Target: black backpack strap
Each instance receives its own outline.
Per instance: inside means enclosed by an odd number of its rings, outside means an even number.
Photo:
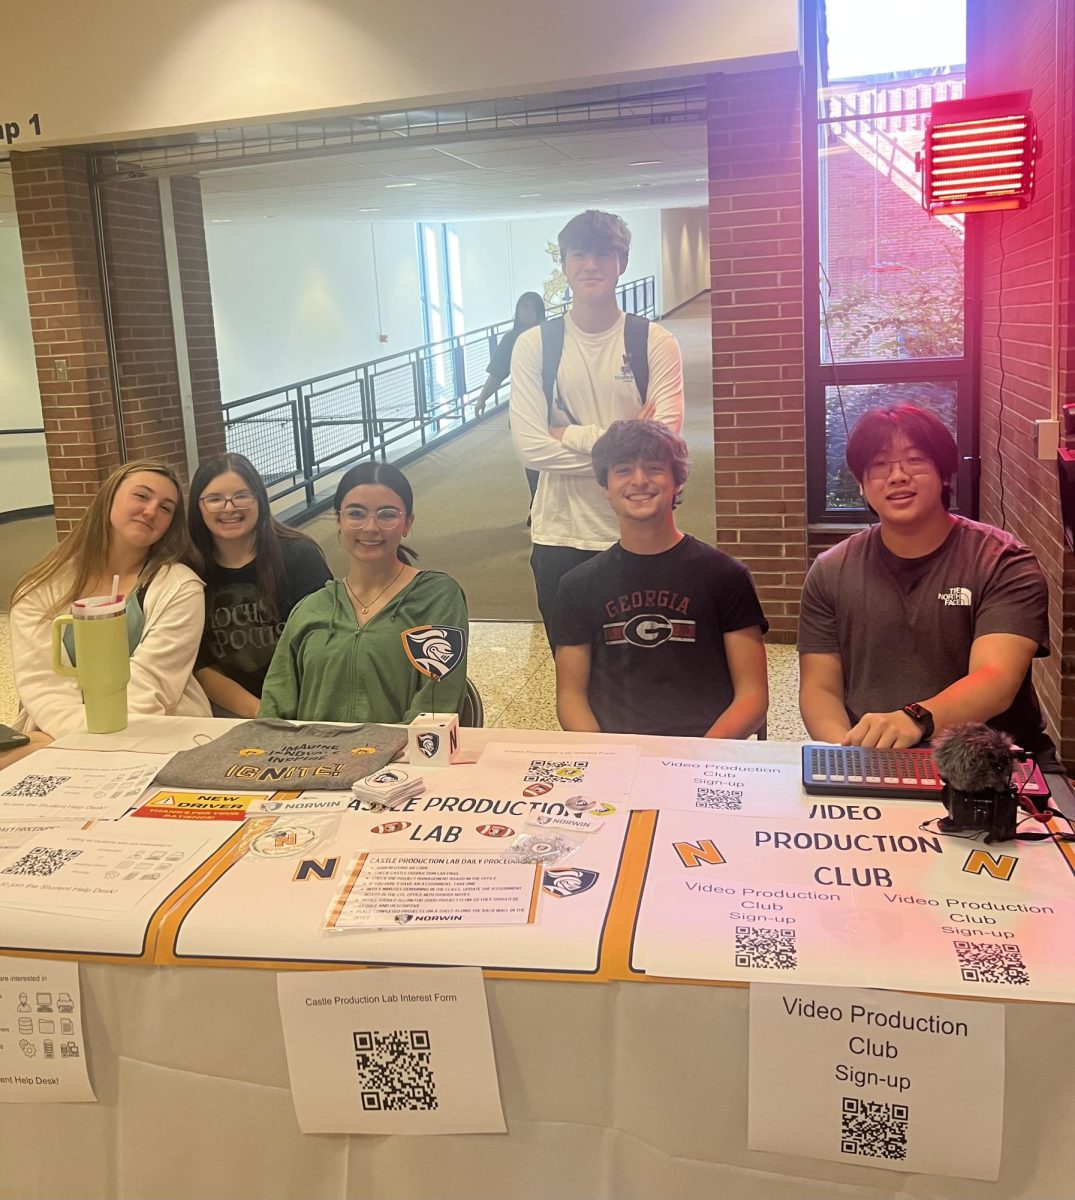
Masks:
[[[645,405],[647,398],[649,378],[648,344],[650,321],[646,318],[628,312],[625,317],[624,339],[626,356],[639,393],[640,405]]]
[[[565,331],[564,319],[560,317],[544,322],[540,325],[542,349],[542,384],[547,403],[548,420],[551,425],[554,402],[555,382],[563,351]]]

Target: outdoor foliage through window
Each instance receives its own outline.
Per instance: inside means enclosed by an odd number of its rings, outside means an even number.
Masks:
[[[921,178],[916,162],[932,103],[961,98],[965,89],[965,8],[961,0],[932,0],[931,15],[920,21],[913,19],[924,0],[908,0],[910,9],[879,17],[877,7],[852,0],[824,0],[828,78],[819,80],[817,133],[820,320],[816,384],[811,392],[812,421],[824,416],[825,476],[822,498],[819,473],[812,473],[811,511],[819,514],[863,509],[862,496],[844,461],[848,431],[865,411],[883,405],[912,402],[936,412],[956,435],[958,396],[965,394],[965,226],[961,216],[930,217],[921,207]],[[939,359],[935,378],[923,382],[920,362]],[[853,384],[842,382],[853,368]],[[917,364],[910,373],[901,363]]]
[[[826,507],[831,510],[863,508],[863,500],[857,483],[846,465],[845,458],[848,432],[862,414],[872,408],[910,403],[934,412],[956,437],[956,387],[954,383],[910,382],[858,385],[826,388],[825,402],[826,412],[827,484]]]

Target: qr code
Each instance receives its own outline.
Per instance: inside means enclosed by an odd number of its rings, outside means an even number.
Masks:
[[[904,1161],[907,1153],[908,1107],[901,1104],[870,1101],[846,1097],[842,1099],[841,1148],[842,1153]]]
[[[742,806],[743,791],[739,789],[701,788],[697,788],[697,807],[722,810],[737,811],[741,810]]]
[[[566,783],[578,784],[584,781],[587,762],[567,760],[539,760],[531,761],[524,778],[525,783],[543,783],[547,784]]]
[[[77,857],[83,852],[79,849],[62,849],[47,847],[34,847],[13,863],[3,870],[2,874],[38,876],[50,876],[59,870],[68,862]]]
[[[778,929],[750,926],[735,926],[735,965],[742,967],[772,968],[785,970],[797,968],[796,941],[796,931],[792,929]]]
[[[1025,986],[1029,984],[1029,975],[1019,947],[1013,944],[991,944],[963,941],[954,941],[953,945],[959,960],[963,980],[980,983],[1018,985]]]
[[[353,1037],[362,1107],[366,1112],[431,1111],[438,1108],[435,1083],[431,1067],[431,1044],[428,1030],[394,1030],[389,1032],[371,1031],[355,1031]]]
[[[42,798],[46,797],[62,785],[69,781],[70,776],[52,776],[31,774],[26,776],[11,788],[1,794],[4,796]]]

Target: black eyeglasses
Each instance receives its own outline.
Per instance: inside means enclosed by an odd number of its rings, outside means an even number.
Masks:
[[[216,494],[204,496],[200,499],[200,503],[208,512],[223,512],[229,503],[238,511],[249,509],[257,503],[257,496],[250,492],[239,492],[230,497]]]

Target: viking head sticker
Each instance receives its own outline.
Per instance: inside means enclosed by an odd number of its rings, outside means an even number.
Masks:
[[[462,661],[466,645],[466,633],[461,628],[431,625],[411,628],[400,634],[407,657],[417,671],[435,680],[441,680]]]

